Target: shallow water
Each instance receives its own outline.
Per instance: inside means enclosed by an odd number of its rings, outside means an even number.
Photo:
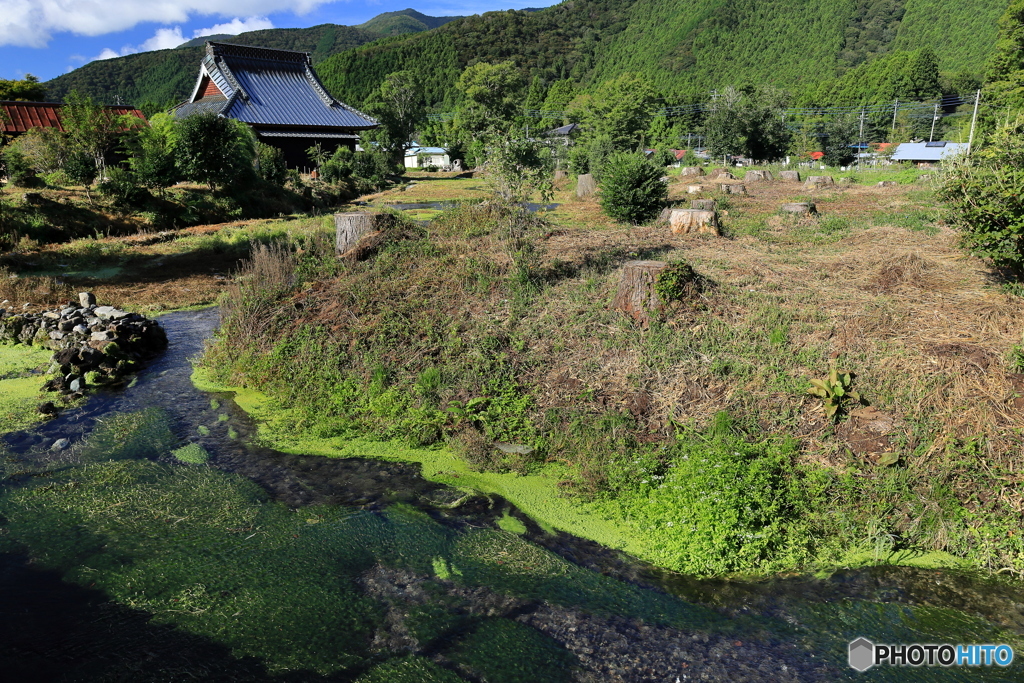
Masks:
[[[280,506],[265,513],[278,538],[312,539],[308,556],[252,548],[248,537],[226,537],[197,547],[199,573],[235,557],[241,589],[258,579],[246,565],[270,562],[308,566],[297,577],[326,571],[317,562],[338,551],[338,563],[360,567],[344,599],[370,599],[381,620],[358,665],[320,657],[296,680],[349,679],[376,666],[412,667],[404,680],[460,680],[431,678],[416,667],[437,665],[468,680],[687,680],[702,675],[711,680],[837,680],[853,674],[845,665],[845,644],[860,635],[882,642],[987,642],[1024,635],[1024,593],[1019,586],[962,572],[895,567],[840,571],[825,579],[798,577],[752,582],[701,580],[666,572],[569,534],[549,534],[496,496],[471,496],[422,479],[417,465],[353,458],[335,459],[285,454],[258,444],[255,426],[229,395],[200,392],[191,384],[192,363],[219,322],[216,309],[163,315],[170,346],[123,391],[98,390],[85,404],[35,428],[2,436],[8,452],[7,489],[34,486],[41,477],[55,477],[52,486],[62,486],[62,471],[76,473],[92,439],[121,415],[157,410],[176,443],[196,442],[209,453],[212,468],[257,483]],[[263,680],[265,664],[280,675],[295,663],[244,631],[219,640],[213,626],[169,613],[148,622],[150,612],[115,601],[80,578],[96,571],[97,581],[144,559],[117,533],[107,530],[108,543],[61,564],[24,539],[28,554],[0,553],[0,583],[4,595],[19,596],[5,606],[0,664],[58,672],[35,680],[62,680],[61,656],[80,681],[118,678],[143,651],[152,654],[137,680],[159,679],[170,667],[190,676],[203,669],[229,680]],[[859,678],[874,680],[1019,680],[1024,668],[1016,662],[1009,670],[875,669]],[[534,633],[543,634],[530,651],[490,661],[480,655]],[[511,513],[527,524],[523,538],[495,531],[497,519]],[[517,676],[514,660],[550,650],[530,672]],[[366,558],[331,549],[360,537]],[[422,635],[421,612],[443,634]],[[286,509],[307,520],[291,533]],[[138,604],[160,605],[165,585]],[[577,673],[557,664],[570,651]],[[60,437],[73,442],[65,451],[50,450]],[[393,658],[411,652],[418,658],[411,664]],[[183,469],[165,450],[159,460]],[[331,529],[331,541],[307,535]],[[61,569],[42,571],[32,563]],[[101,634],[89,625],[106,624]]]

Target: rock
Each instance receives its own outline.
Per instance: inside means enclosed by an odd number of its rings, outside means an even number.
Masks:
[[[87,308],[91,306],[96,306],[96,299],[94,294],[90,292],[82,292],[78,294],[80,306],[83,308]]]
[[[73,327],[71,331],[75,333],[84,335],[88,333],[88,329],[85,325],[79,324]]]
[[[83,391],[86,385],[85,379],[80,377],[73,380],[69,383],[69,389],[73,392],[79,392]]]
[[[687,189],[689,194],[693,194],[700,193],[704,191],[704,186],[699,184],[695,185],[689,185]]]
[[[91,333],[91,341],[109,341],[113,339],[115,335],[109,331],[100,331]]]
[[[817,213],[815,204],[812,202],[806,202],[802,203],[787,203],[782,205],[780,210],[783,212],[801,215],[808,215]]]
[[[705,174],[704,170],[700,167],[683,167],[680,172],[681,177],[696,176],[704,176]]]
[[[592,174],[583,174],[578,177],[576,193],[578,197],[582,198],[591,196],[595,194],[597,190],[597,184]]]
[[[675,209],[671,211],[669,220],[671,231],[676,234],[704,234],[719,235],[717,212],[713,210],[689,209]]]
[[[70,441],[66,438],[60,438],[53,443],[50,448],[51,451],[58,451],[66,449],[70,446]]]
[[[52,340],[59,341],[65,337],[65,333],[60,331],[51,331],[48,336]]]
[[[23,309],[27,309],[31,307],[33,305],[30,303],[24,303],[22,307]]]
[[[59,320],[61,316],[58,312],[54,311],[45,311],[41,314],[43,318],[53,320]]]
[[[66,307],[60,311],[60,317],[65,318],[69,317],[75,313],[76,313],[76,308],[72,307]]]
[[[111,306],[100,306],[93,311],[94,315],[102,320],[114,320],[126,317],[129,313]]]
[[[57,415],[58,411],[56,407],[53,402],[47,401],[39,405],[37,409],[40,414],[48,416],[53,416]]]
[[[798,171],[789,170],[785,171],[781,171],[779,174],[781,180],[800,182],[800,174]]]

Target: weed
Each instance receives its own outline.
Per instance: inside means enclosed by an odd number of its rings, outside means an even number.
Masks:
[[[838,371],[834,365],[825,379],[810,379],[811,384],[806,391],[810,394],[822,398],[826,417],[836,420],[850,402],[859,403],[861,399],[859,393],[851,389],[853,375],[845,371]]]

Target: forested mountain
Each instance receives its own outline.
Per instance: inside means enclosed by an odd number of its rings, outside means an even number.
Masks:
[[[630,72],[640,74],[662,92],[669,103],[706,99],[711,90],[728,85],[773,84],[793,90],[798,100],[813,101],[820,88],[850,71],[887,55],[927,48],[935,54],[940,71],[980,76],[995,40],[997,21],[1008,5],[1007,0],[978,0],[968,4],[955,0],[690,0],[570,0],[538,12],[494,12],[453,22],[433,31],[378,42],[333,56],[317,67],[329,88],[344,101],[360,104],[386,73],[407,68],[421,75],[429,104],[445,110],[453,105],[455,79],[466,66],[477,61],[514,60],[530,80],[538,76],[546,82],[568,78],[588,87]],[[844,95],[826,88],[829,96]]]
[[[423,87],[429,107],[448,112],[456,105],[458,75],[471,63],[513,60],[528,82],[540,84],[540,89],[566,78],[587,89],[627,73],[638,74],[663,94],[667,105],[707,100],[712,91],[728,85],[774,84],[789,90],[798,104],[826,104],[934,94],[935,73],[924,88],[912,72],[926,61],[946,74],[946,81],[969,84],[981,76],[995,40],[997,21],[1007,8],[1007,0],[756,0],[568,0],[547,9],[495,12],[455,19],[427,17],[414,10],[385,13],[356,28],[325,24],[307,29],[275,29],[246,33],[230,38],[231,42],[310,51],[326,86],[341,100],[360,107],[388,73],[411,69]],[[93,63],[46,83],[50,98],[59,99],[75,88],[110,103],[118,96],[124,103],[167,102],[185,97],[192,86],[202,47],[196,46],[134,55]]]
[[[382,14],[358,27],[326,24],[300,29],[270,29],[248,32],[232,36],[220,35],[191,40],[175,49],[152,51],[106,60],[91,62],[73,71],[46,82],[48,99],[61,100],[73,89],[92,96],[102,103],[114,103],[118,100],[132,104],[177,102],[187,97],[195,82],[198,66],[207,40],[220,40],[240,44],[310,52],[315,64],[329,56],[370,42],[382,37],[427,30],[440,26],[458,17],[430,17],[410,9]]]

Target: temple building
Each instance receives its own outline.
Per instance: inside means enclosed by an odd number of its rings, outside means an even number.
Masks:
[[[309,53],[214,42],[208,42],[195,87],[190,99],[171,110],[174,117],[183,118],[198,112],[210,112],[243,122],[250,126],[261,142],[282,149],[288,167],[301,169],[313,167],[306,150],[318,143],[328,152],[342,145],[354,149],[360,132],[378,126],[373,118],[333,98],[326,90],[313,69]]]

